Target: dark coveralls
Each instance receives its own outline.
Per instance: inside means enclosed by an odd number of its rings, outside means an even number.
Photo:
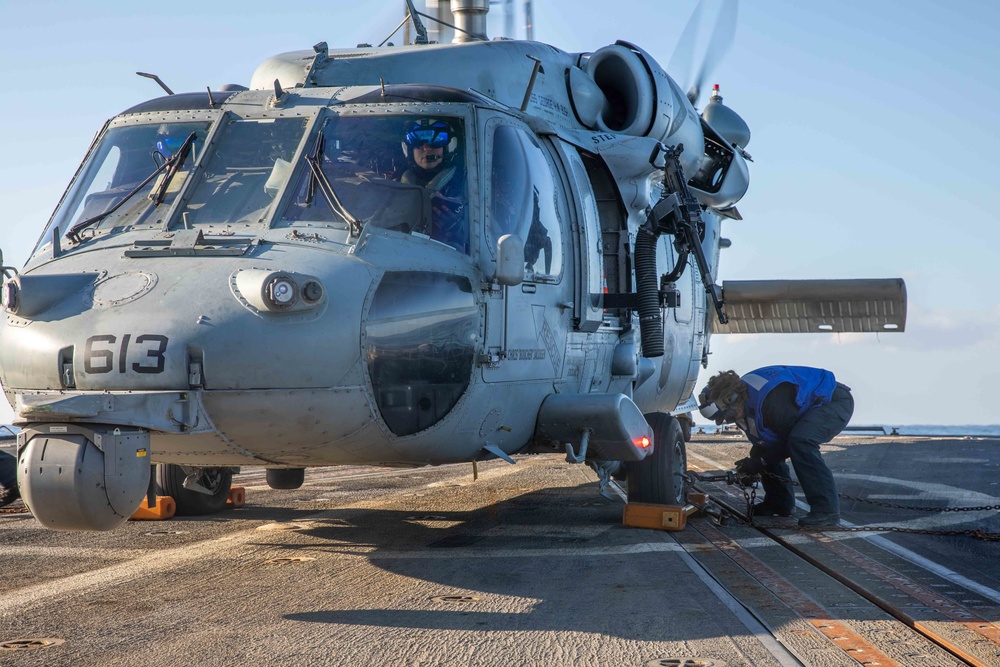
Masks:
[[[432,238],[467,253],[469,237],[468,223],[465,213],[465,200],[466,172],[461,166],[442,166],[432,170],[425,170],[419,167],[413,167],[404,171],[399,182],[418,185],[432,190],[445,199],[437,201],[432,198],[432,216],[429,234]]]
[[[769,390],[764,398],[756,418],[758,430],[770,436],[765,440],[748,433],[753,444],[749,456],[763,460],[762,486],[765,492],[764,505],[783,514],[791,514],[795,501],[786,459],[790,459],[812,513],[839,514],[840,508],[837,487],[832,473],[823,460],[819,446],[832,440],[849,422],[854,410],[854,401],[848,386],[836,382],[829,402],[811,407],[798,405],[800,386],[791,382],[782,382]]]

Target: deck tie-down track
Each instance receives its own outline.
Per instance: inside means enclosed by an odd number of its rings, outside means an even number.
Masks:
[[[718,525],[714,520],[702,517],[690,520],[688,531],[676,535],[682,546],[701,563],[804,664],[826,664],[832,651],[863,665],[959,665],[1000,666],[1000,626],[988,619],[1000,618],[1000,608],[993,602],[941,579],[939,584],[920,583],[908,573],[917,567],[866,542],[864,535],[797,530],[787,519],[758,520],[751,526],[740,509],[746,502],[724,485],[700,482],[697,486],[737,520],[727,525]],[[923,571],[920,578],[926,582],[937,576]]]

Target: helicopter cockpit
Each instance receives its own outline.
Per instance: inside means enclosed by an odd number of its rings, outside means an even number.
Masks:
[[[466,255],[472,252],[470,167],[469,156],[476,155],[464,113],[431,113],[421,104],[423,116],[410,109],[388,108],[379,113],[325,112],[315,121],[305,114],[264,118],[242,117],[232,112],[208,111],[184,120],[172,113],[124,114],[113,120],[93,148],[37,245],[35,255],[56,239],[67,238],[74,244],[139,230],[167,233],[183,229],[200,229],[205,236],[256,237],[272,229],[291,228],[294,234],[319,234],[333,243],[355,245],[366,227],[427,238]],[[491,248],[503,234],[515,234],[525,241],[525,276],[543,281],[559,280],[562,264],[562,228],[550,161],[532,133],[511,123],[492,123],[482,144],[489,147],[484,231]]]
[[[117,118],[94,147],[40,239],[36,254],[56,236],[78,242],[135,230],[202,229],[206,235],[255,235],[271,227],[339,229],[343,234],[324,234],[339,243],[354,244],[366,225],[430,238],[467,255],[470,251],[466,151],[464,119],[444,116],[434,119],[438,129],[421,130],[412,115],[331,116],[320,119],[319,130],[305,137],[310,118],[241,118],[226,113],[216,128],[211,121],[132,124]],[[416,159],[423,152],[437,152],[421,166]],[[275,205],[290,179],[292,183],[279,208]]]
[[[300,170],[291,199],[275,226],[344,228],[354,237],[359,236],[364,225],[424,236],[467,254],[469,250],[468,190],[463,121],[459,118],[441,117],[422,119],[399,115],[361,116],[346,115],[327,118],[314,138],[310,139],[303,158],[307,168]],[[432,152],[434,158],[424,163],[423,152]]]
[[[217,131],[221,134],[199,174],[197,183],[181,212],[183,227],[256,225],[266,221],[276,197],[289,176],[293,158],[305,131],[307,118],[268,118],[264,119],[233,119]]]
[[[133,124],[119,118],[94,147],[41,238],[35,253],[52,241],[54,232],[77,242],[138,229],[169,231],[172,227],[202,227],[233,235],[241,225],[248,231],[267,220],[277,194],[289,176],[291,164],[306,128],[306,118],[248,119],[229,117],[217,128],[210,120],[195,122],[168,122]],[[179,221],[173,209],[183,191]]]

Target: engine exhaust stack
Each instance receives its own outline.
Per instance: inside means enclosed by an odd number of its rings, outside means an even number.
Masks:
[[[457,30],[453,39],[453,43],[461,43],[475,41],[487,41],[487,15],[489,11],[489,0],[451,0],[451,11],[454,17]]]

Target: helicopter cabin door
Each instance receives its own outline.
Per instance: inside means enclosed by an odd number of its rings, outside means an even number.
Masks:
[[[559,378],[563,369],[567,332],[571,325],[573,294],[573,265],[567,256],[568,233],[565,189],[546,141],[514,119],[500,114],[490,114],[482,124],[485,150],[486,200],[481,257],[485,278],[490,279],[494,272],[498,239],[505,234],[517,234],[524,243],[524,281],[519,285],[506,287],[495,284],[484,293],[487,302],[486,349],[482,365],[483,379],[487,382],[533,381]]]

